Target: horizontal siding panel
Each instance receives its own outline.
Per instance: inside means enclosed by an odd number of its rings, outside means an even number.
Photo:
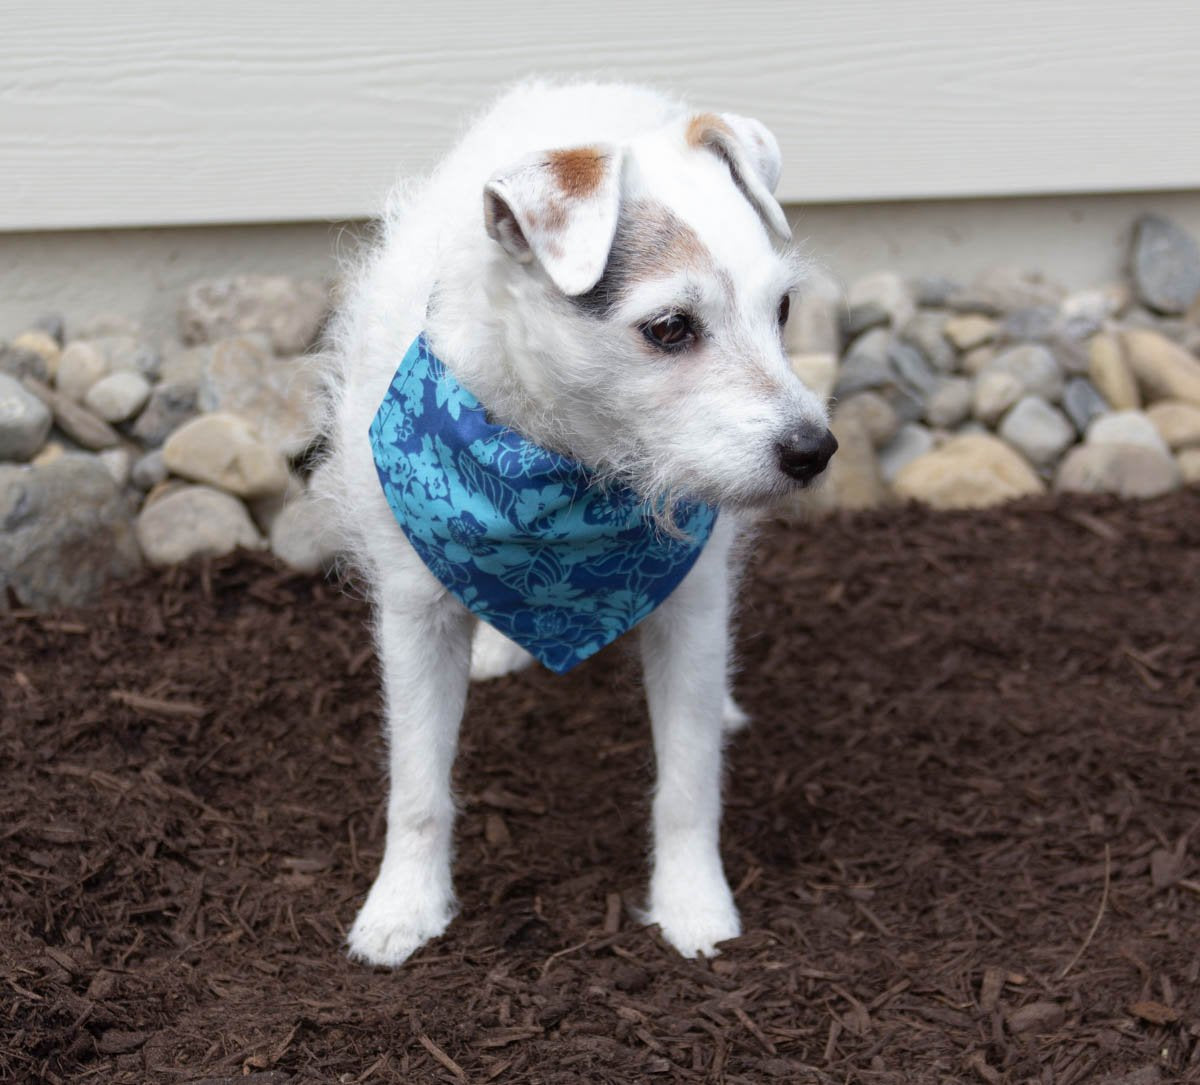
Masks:
[[[941,0],[807,2],[632,0],[548,5],[528,0],[459,0],[434,5],[358,0],[333,4],[219,0],[175,9],[151,0],[52,0],[41,5],[0,3],[0,230],[355,218],[375,212],[395,175],[425,170],[448,144],[464,113],[479,107],[498,86],[527,74],[600,74],[659,84],[685,94],[697,104],[758,115],[777,133],[786,155],[780,196],[793,202],[1200,188],[1200,145],[1194,126],[1200,95],[1200,5],[1191,0],[1152,0],[1141,5],[1095,0],[952,3]]]

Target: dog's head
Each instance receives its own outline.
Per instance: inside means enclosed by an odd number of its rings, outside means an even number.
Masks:
[[[499,244],[494,298],[515,378],[533,410],[566,450],[655,500],[686,494],[715,503],[757,505],[779,497],[820,475],[835,448],[823,402],[791,372],[781,338],[791,296],[800,286],[804,264],[784,243],[791,237],[783,211],[772,195],[780,170],[779,147],[768,129],[753,120],[727,114],[698,114],[619,146],[589,146],[535,154],[494,175],[484,189],[486,231]]]

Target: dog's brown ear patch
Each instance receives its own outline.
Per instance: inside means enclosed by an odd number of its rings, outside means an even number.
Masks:
[[[694,148],[700,148],[712,143],[714,135],[718,134],[730,138],[734,137],[733,131],[722,119],[719,115],[712,113],[701,113],[692,116],[687,125],[685,136],[687,143]]]
[[[549,152],[547,157],[549,166],[559,188],[565,196],[576,198],[586,198],[595,193],[604,179],[607,156],[596,148],[583,147]]]

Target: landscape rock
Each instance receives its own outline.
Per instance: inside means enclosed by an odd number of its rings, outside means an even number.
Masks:
[[[22,382],[25,388],[40,399],[53,415],[54,421],[63,432],[84,449],[95,451],[116,447],[120,442],[119,434],[107,423],[79,404],[66,396],[31,378],[27,378]]]
[[[946,318],[944,312],[923,310],[918,312],[900,329],[900,339],[918,349],[933,368],[944,373],[952,372],[957,361],[955,349],[943,333],[942,329]]]
[[[840,354],[841,341],[839,313],[842,307],[840,303],[819,293],[808,293],[794,299],[791,305],[789,319],[785,329],[785,344],[788,352],[795,355],[816,354]]]
[[[48,407],[17,380],[8,374],[0,373],[0,461],[28,461],[42,448],[50,431],[52,416]]]
[[[990,345],[982,345],[965,352],[961,357],[959,367],[962,373],[969,376],[976,376],[989,366],[996,356],[996,349]]]
[[[950,316],[943,324],[943,334],[959,351],[966,351],[992,341],[995,337],[998,325],[996,321],[986,316],[975,313]]]
[[[41,466],[53,462],[61,457],[69,451],[82,452],[82,450],[76,449],[69,450],[60,441],[50,440],[43,447],[29,462],[35,466]]]
[[[1114,335],[1101,334],[1094,337],[1089,344],[1089,378],[1110,406],[1119,410],[1140,408],[1141,399],[1133,373],[1125,359],[1125,352],[1120,340]]]
[[[885,324],[898,328],[908,322],[915,312],[915,301],[906,281],[895,272],[883,270],[866,275],[854,282],[847,293],[845,327],[848,336],[854,336],[876,325]]]
[[[1159,399],[1176,399],[1200,405],[1200,361],[1185,350],[1154,330],[1136,328],[1127,330],[1121,336],[1128,363],[1147,401],[1152,402]]]
[[[55,312],[36,319],[33,326],[34,330],[42,331],[49,335],[60,348],[65,343],[65,323],[63,317]]]
[[[298,454],[309,442],[313,433],[312,406],[317,397],[315,373],[304,359],[274,357],[262,337],[244,336],[219,341],[213,345],[210,359],[199,388],[197,403],[202,411],[222,411],[239,415],[254,426],[263,441],[290,456]]]
[[[128,335],[111,335],[97,337],[87,340],[88,344],[104,357],[109,372],[129,371],[138,373],[145,377],[152,379],[157,375],[161,359],[157,350],[139,338]]]
[[[999,436],[1015,448],[1037,467],[1044,468],[1051,466],[1071,444],[1076,436],[1075,430],[1064,414],[1038,396],[1025,396],[1005,415],[998,429]]]
[[[931,451],[934,446],[934,438],[932,433],[927,427],[914,423],[905,423],[899,430],[893,439],[879,451],[879,462],[880,472],[885,482],[891,483],[902,469],[917,458]]]
[[[1073,292],[1064,299],[1060,308],[1063,332],[1070,337],[1081,340],[1089,339],[1104,328],[1105,323],[1122,313],[1129,305],[1131,294],[1127,286],[1121,283],[1115,283],[1100,287]]]
[[[962,377],[950,377],[941,381],[926,401],[924,417],[929,424],[937,428],[952,429],[964,422],[971,414],[973,398],[971,381]]]
[[[261,548],[264,544],[244,505],[233,496],[206,486],[188,486],[184,485],[145,504],[136,521],[136,538],[146,559],[152,565],[174,564],[198,556],[228,554],[238,547]]]
[[[1189,448],[1181,451],[1177,457],[1177,462],[1183,483],[1190,486],[1200,485],[1200,448]]]
[[[178,428],[197,415],[197,389],[194,384],[169,382],[165,381],[154,386],[147,403],[130,429],[131,435],[142,444],[149,447],[158,447]]]
[[[92,600],[108,583],[138,571],[142,561],[133,534],[129,504],[107,469],[96,457],[69,453],[41,466],[0,467],[0,608],[4,607],[9,587],[22,605],[38,608],[81,605]]]
[[[945,308],[951,296],[961,291],[961,283],[942,275],[933,274],[931,275],[919,275],[911,280],[911,288],[918,306],[929,308]]]
[[[1087,444],[1098,445],[1102,444],[1135,445],[1151,449],[1165,457],[1169,455],[1168,446],[1148,415],[1138,409],[1113,412],[1096,418],[1087,429],[1085,440]]]
[[[143,491],[148,491],[166,479],[168,474],[161,449],[154,449],[137,459],[132,465],[130,473],[130,480],[134,486]]]
[[[1155,214],[1145,214],[1135,225],[1130,261],[1130,271],[1139,299],[1150,308],[1164,314],[1183,314],[1200,296],[1200,249],[1194,239],[1168,218]]]
[[[979,276],[968,286],[952,294],[947,300],[948,307],[960,312],[974,312],[995,316],[1024,308],[1059,304],[1067,292],[1062,287],[1047,280],[1038,273],[1016,268],[1000,267],[988,271]]]
[[[1063,407],[1080,437],[1084,434],[1092,419],[1108,412],[1109,404],[1092,383],[1085,378],[1077,377],[1067,381],[1063,395]]]
[[[862,428],[874,448],[880,448],[892,440],[900,426],[900,420],[894,408],[883,396],[873,391],[864,391],[839,401],[835,409],[834,419],[837,424],[856,425]]]
[[[94,316],[75,327],[72,338],[87,340],[116,336],[139,338],[142,334],[142,325],[136,320],[120,313],[102,313]]]
[[[211,362],[213,347],[209,344],[167,350],[159,366],[158,378],[161,382],[176,384],[190,384],[198,389]],[[264,335],[253,337],[262,343],[262,349],[269,349],[269,342]]]
[[[241,497],[257,497],[283,492],[289,484],[288,464],[278,450],[260,440],[256,431],[241,417],[223,411],[200,416],[184,424],[169,437],[163,447],[164,462],[170,472],[190,480],[209,484]]]
[[[1064,378],[1060,367],[1052,352],[1041,344],[1024,344],[1002,351],[987,366],[987,372],[1003,372],[1011,374],[1019,380],[1025,393],[1038,396],[1050,402],[1060,401],[1064,385]]]
[[[84,397],[84,404],[99,417],[110,423],[122,422],[137,414],[146,403],[151,393],[151,385],[139,372],[128,370],[121,370],[102,377],[88,389]]]
[[[43,329],[32,329],[15,337],[10,344],[11,351],[35,354],[41,358],[44,364],[45,376],[37,378],[53,380],[57,372],[62,350],[58,341]]]
[[[1006,314],[999,323],[996,338],[1004,344],[1045,341],[1050,339],[1060,328],[1059,311],[1057,306],[1042,305],[1020,308]]]
[[[81,402],[91,386],[110,371],[108,361],[104,354],[91,343],[83,340],[77,340],[68,344],[62,352],[55,381],[56,391],[76,402]]]
[[[1055,489],[1062,492],[1106,493],[1128,498],[1147,498],[1159,496],[1177,488],[1182,480],[1180,467],[1170,456],[1146,446],[1103,443],[1078,445],[1069,450],[1059,465],[1055,478]]]
[[[131,469],[132,458],[128,448],[118,447],[105,450],[96,454],[98,458],[118,486],[124,486],[129,480]]]
[[[1170,449],[1176,450],[1200,445],[1200,406],[1182,401],[1168,400],[1161,400],[1145,412],[1148,418]]]
[[[972,398],[972,411],[975,418],[987,425],[994,425],[1006,411],[1016,404],[1026,390],[1021,381],[1011,373],[988,368],[979,374],[974,383]]]
[[[881,476],[874,444],[863,423],[851,413],[847,416],[835,416],[830,427],[839,443],[838,452],[829,463],[824,484],[814,491],[810,500],[820,507],[848,509],[864,509],[878,506],[888,501],[888,492]]]
[[[281,355],[295,355],[305,352],[315,341],[329,306],[328,289],[319,282],[280,276],[244,275],[230,278],[197,282],[187,290],[179,311],[179,324],[183,340],[188,343],[211,342],[222,338],[255,332],[266,333],[275,352]]]
[[[939,448],[911,462],[899,472],[893,484],[893,491],[899,498],[916,500],[936,508],[978,508],[1044,492],[1045,487],[1028,463],[1004,442],[990,435],[969,434],[955,437]]]
[[[337,554],[337,544],[329,511],[320,500],[306,494],[287,502],[271,525],[269,537],[270,550],[289,566],[303,572],[314,573],[330,565]]]
[[[894,379],[888,360],[888,351],[891,341],[890,333],[885,328],[877,328],[866,332],[853,341],[842,360],[834,393],[839,399],[864,390],[885,386]]]
[[[828,400],[832,394],[837,377],[838,363],[836,355],[832,353],[823,354],[803,354],[790,356],[789,360],[792,371],[800,380],[822,400]]]

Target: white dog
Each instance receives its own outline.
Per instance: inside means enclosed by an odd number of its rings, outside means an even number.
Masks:
[[[653,870],[645,915],[683,955],[715,955],[718,943],[740,934],[739,918],[719,854],[722,732],[741,717],[728,694],[729,626],[734,541],[751,514],[819,476],[835,449],[824,402],[791,373],[780,333],[804,267],[787,247],[788,223],[772,194],[781,168],[777,141],[760,123],[736,115],[693,112],[657,92],[627,85],[534,83],[513,88],[476,122],[427,180],[400,186],[389,202],[379,242],[353,280],[331,335],[331,453],[318,472],[316,488],[335,503],[344,541],[372,589],[385,698],[390,774],[386,845],[380,872],[348,936],[351,955],[372,964],[397,965],[446,928],[453,914],[451,769],[472,661],[472,594],[392,511],[398,495],[367,434],[418,334],[445,370],[427,403],[456,421],[474,398],[498,433],[519,434],[527,450],[571,458],[602,492],[634,493],[650,537],[688,542],[677,521],[680,508],[720,509],[688,573],[638,626],[658,771],[653,807]],[[505,672],[531,656],[483,624],[476,639],[475,677]],[[480,554],[494,551],[476,520],[460,517],[455,541]],[[530,590],[533,601],[562,573],[563,561],[548,558],[550,571]],[[388,431],[418,441],[402,408]]]

